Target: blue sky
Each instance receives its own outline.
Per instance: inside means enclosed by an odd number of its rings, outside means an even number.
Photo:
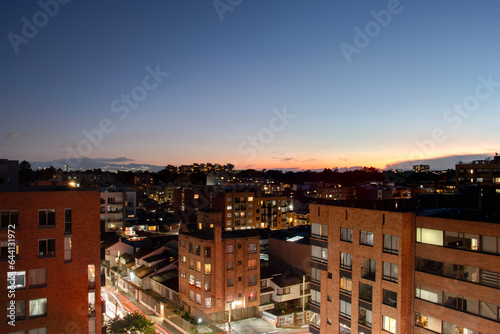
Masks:
[[[499,37],[498,2],[444,1],[284,1],[244,0],[219,16],[211,1],[73,1],[59,6],[57,14],[40,23],[37,34],[15,48],[12,44],[13,34],[23,39],[24,21],[44,20],[43,8],[36,2],[4,1],[0,3],[0,114],[0,158],[41,161],[69,158],[76,164],[79,157],[110,158],[125,157],[134,162],[160,165],[199,162],[233,162],[240,168],[327,168],[365,165],[383,168],[398,161],[431,159],[452,155],[491,154],[496,151],[500,102]],[[132,93],[147,92],[124,119],[110,107],[114,101]],[[170,73],[150,91],[143,88],[148,67]],[[340,46],[342,42],[358,49],[348,62]],[[358,27],[369,39],[369,45],[355,44]],[[372,12],[391,14],[382,25],[375,20]],[[103,120],[111,122],[107,134],[98,129]],[[459,114],[452,107],[470,103],[468,109]],[[102,134],[90,142],[83,131]],[[276,114],[293,114],[284,123]]]

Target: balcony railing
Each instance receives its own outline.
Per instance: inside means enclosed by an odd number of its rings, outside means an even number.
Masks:
[[[376,275],[376,271],[370,268],[363,268],[363,267],[361,268],[362,278],[367,279],[373,281],[375,281]]]

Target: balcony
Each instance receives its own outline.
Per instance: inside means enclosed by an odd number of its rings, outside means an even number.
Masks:
[[[361,270],[361,274],[362,278],[373,281],[377,280],[376,279],[376,271],[370,268],[366,268],[362,267]]]

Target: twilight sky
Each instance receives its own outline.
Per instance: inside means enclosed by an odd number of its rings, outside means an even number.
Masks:
[[[91,0],[83,1],[44,0],[46,11],[35,1],[0,1],[0,158],[34,161],[65,159],[76,167],[81,157],[100,158],[161,165],[200,162],[232,162],[239,168],[310,168],[364,166],[383,168],[396,162],[475,154],[493,154],[498,148],[500,113],[500,2],[494,0],[476,1],[367,1],[231,0],[203,1],[187,0],[113,1]]]

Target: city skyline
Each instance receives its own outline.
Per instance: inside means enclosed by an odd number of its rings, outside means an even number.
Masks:
[[[83,158],[162,166],[207,162],[233,163],[237,169],[313,169],[371,166],[384,170],[411,159],[419,163],[447,157],[465,161],[494,155],[499,101],[500,76],[496,62],[500,49],[494,41],[498,34],[498,21],[494,14],[500,5],[496,2],[468,3],[418,1],[378,1],[366,3],[312,3],[301,1],[283,3],[220,1],[203,3],[185,2],[150,2],[144,5],[129,1],[118,4],[91,1],[83,3],[50,0],[26,4],[0,3],[2,95],[0,134],[0,156],[9,159],[35,161],[51,161],[63,159],[77,167]],[[442,164],[454,168],[452,160]]]

